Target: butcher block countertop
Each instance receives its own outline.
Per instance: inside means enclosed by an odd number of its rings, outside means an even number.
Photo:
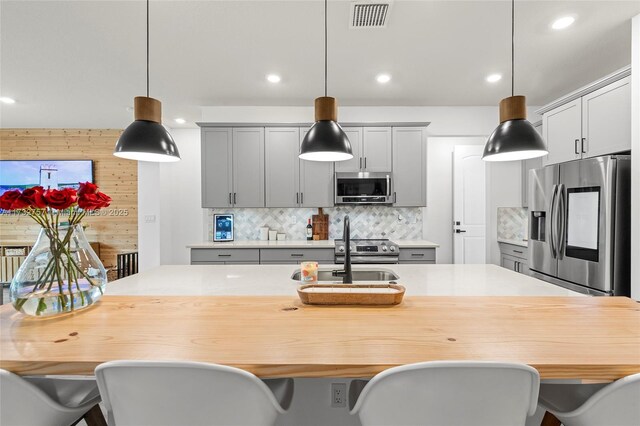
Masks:
[[[394,307],[329,307],[304,305],[294,296],[124,296],[105,295],[96,305],[85,310],[55,318],[30,318],[18,313],[9,304],[0,307],[0,367],[22,375],[62,374],[89,375],[102,362],[121,359],[152,360],[188,360],[224,364],[245,369],[261,377],[369,377],[393,366],[429,360],[485,360],[522,362],[535,367],[543,379],[613,380],[640,371],[640,305],[628,298],[611,297],[519,296],[406,296],[402,304]]]

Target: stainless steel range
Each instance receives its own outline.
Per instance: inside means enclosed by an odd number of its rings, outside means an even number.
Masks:
[[[383,263],[390,264],[399,263],[399,246],[387,239],[351,239],[351,262],[354,264],[379,264]],[[335,264],[344,264],[346,248],[343,239],[335,239]]]

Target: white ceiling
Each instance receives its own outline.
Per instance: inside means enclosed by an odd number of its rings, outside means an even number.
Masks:
[[[165,123],[175,128],[174,117],[189,119],[188,127],[201,118],[200,106],[227,105],[309,105],[323,92],[323,2],[318,0],[296,1],[151,1],[151,95],[163,101]],[[124,127],[132,120],[132,112],[126,110],[135,95],[145,95],[145,1],[1,1],[0,6],[1,41],[0,95],[17,99],[15,105],[2,105],[0,121],[1,127]],[[352,30],[348,29],[349,1],[337,0],[329,3],[329,94],[338,97],[340,105],[496,105],[501,98],[509,95],[510,31],[510,1],[394,1],[386,29]],[[527,95],[529,105],[540,105],[630,63],[630,18],[640,12],[640,1],[516,1],[516,92]],[[576,24],[563,32],[549,29],[554,18],[568,14],[577,16]],[[484,82],[486,74],[500,72],[506,76],[497,85]],[[379,72],[391,73],[393,80],[384,87],[374,81]],[[271,71],[283,75],[279,85],[268,84],[264,76]]]

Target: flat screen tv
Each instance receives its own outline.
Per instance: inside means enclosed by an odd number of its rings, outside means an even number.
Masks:
[[[79,182],[93,182],[93,160],[0,160],[0,195],[9,190],[14,189],[24,189],[30,187],[39,185],[47,189],[58,189],[67,187],[78,188]]]

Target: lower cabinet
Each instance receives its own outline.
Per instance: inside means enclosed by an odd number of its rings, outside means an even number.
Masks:
[[[403,248],[400,250],[399,261],[400,264],[436,264],[436,248]]]
[[[499,243],[501,254],[501,266],[508,269],[527,275],[529,275],[528,258],[528,248],[506,243]]]
[[[287,248],[252,249],[234,248],[226,249],[208,248],[191,248],[191,264],[193,265],[256,264],[298,264],[304,261],[316,261],[320,263],[334,263],[334,252],[333,248],[301,248],[303,249]]]

